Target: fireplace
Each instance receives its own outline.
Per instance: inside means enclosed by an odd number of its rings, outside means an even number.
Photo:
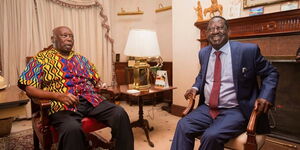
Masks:
[[[236,19],[228,20],[230,28],[230,39],[242,42],[257,43],[261,49],[261,53],[278,69],[280,76],[278,88],[276,94],[276,101],[275,106],[269,114],[269,118],[271,125],[271,132],[270,136],[280,138],[294,142],[300,143],[300,68],[300,63],[295,63],[295,55],[297,50],[300,46],[300,9],[298,9],[289,11],[273,13],[256,16],[245,17]],[[205,29],[206,29],[208,23],[206,20],[201,22],[196,22],[194,25],[200,29],[200,39],[201,47],[204,47],[208,45]]]
[[[300,89],[300,63],[290,62],[274,62],[272,63],[278,70],[280,74],[280,78],[276,98],[276,103],[274,108],[269,114],[269,118],[272,132],[271,136],[281,138],[298,143],[300,143],[300,93],[299,95]]]

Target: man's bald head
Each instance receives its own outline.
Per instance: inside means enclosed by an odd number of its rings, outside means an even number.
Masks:
[[[61,29],[66,29],[71,31],[72,33],[72,31],[69,27],[65,26],[60,26],[58,27],[57,27],[52,30],[53,34],[53,36],[58,35]]]
[[[62,55],[68,55],[71,51],[73,47],[74,41],[73,34],[72,30],[68,27],[64,26],[61,26],[57,27],[52,30],[53,34],[53,36],[51,38],[53,45],[53,47],[57,49]]]

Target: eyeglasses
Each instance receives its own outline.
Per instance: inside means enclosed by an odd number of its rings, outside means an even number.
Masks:
[[[218,26],[220,27],[207,28],[207,32],[210,32],[211,33],[215,31],[216,29],[217,32],[221,31],[221,32],[225,30],[225,26]]]

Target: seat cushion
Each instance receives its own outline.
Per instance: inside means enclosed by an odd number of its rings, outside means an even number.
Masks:
[[[81,120],[82,124],[82,130],[86,133],[92,132],[103,128],[108,127],[102,123],[101,123],[94,119],[92,118],[86,117]],[[52,135],[53,139],[53,143],[57,143],[58,141],[58,133],[51,125],[50,128]]]
[[[244,148],[244,144],[245,144],[247,140],[247,135],[245,131],[244,133],[235,138],[230,140],[230,141],[225,144],[225,147],[228,148],[232,149],[243,150]],[[266,135],[256,135],[257,148],[260,149],[263,145],[265,141],[266,137]]]
[[[82,128],[85,133],[93,132],[94,131],[107,127],[107,126],[100,122],[99,122],[93,118],[86,117],[84,118],[83,118],[81,122],[82,122]]]

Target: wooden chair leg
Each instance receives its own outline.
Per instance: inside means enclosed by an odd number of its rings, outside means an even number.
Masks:
[[[42,141],[42,146],[43,150],[51,150],[52,144],[53,144],[52,137],[49,127],[45,127],[45,129],[44,134],[42,138],[43,138]]]
[[[52,144],[45,143],[43,146],[43,150],[51,150]]]
[[[247,150],[257,150],[257,144],[255,135],[254,135],[247,133],[247,141],[244,146],[244,149]]]
[[[39,145],[39,140],[34,130],[33,131],[33,138],[34,146],[34,150],[40,150]]]

